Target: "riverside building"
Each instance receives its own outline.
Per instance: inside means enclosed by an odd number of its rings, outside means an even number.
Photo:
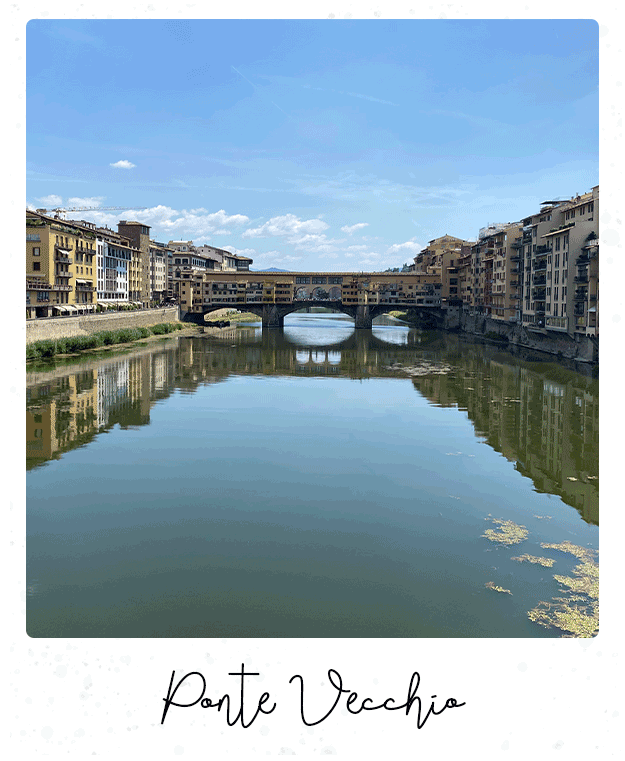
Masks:
[[[26,209],[26,318],[46,317],[70,313],[85,313],[95,309],[96,247],[96,237],[94,232],[64,220]]]

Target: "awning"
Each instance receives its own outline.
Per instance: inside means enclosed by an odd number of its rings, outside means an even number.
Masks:
[[[67,311],[72,312],[76,312],[77,310],[77,308],[73,305],[66,305],[66,307]]]
[[[61,312],[67,312],[69,311],[65,305],[58,305],[54,304],[53,307],[53,309],[55,309]]]
[[[589,314],[590,313],[595,313],[596,311],[596,307],[592,307],[588,309]]]

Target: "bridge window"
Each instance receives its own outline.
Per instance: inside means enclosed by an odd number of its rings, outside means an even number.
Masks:
[[[297,277],[296,278],[296,284],[309,284],[310,282],[310,277],[307,277],[299,276]]]
[[[315,284],[326,284],[327,282],[327,278],[325,277],[312,277],[312,283]]]
[[[329,277],[328,279],[328,283],[331,284],[342,284],[344,278],[340,277]]]

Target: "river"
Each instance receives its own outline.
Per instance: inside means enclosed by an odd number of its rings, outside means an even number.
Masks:
[[[458,335],[413,329],[385,317],[370,331],[353,329],[353,321],[340,314],[297,314],[286,317],[284,330],[261,331],[260,325],[239,326],[216,336],[174,337],[119,353],[71,359],[28,369],[27,378],[27,632],[33,637],[551,637],[593,635],[598,621],[598,380],[548,361],[529,361]]]

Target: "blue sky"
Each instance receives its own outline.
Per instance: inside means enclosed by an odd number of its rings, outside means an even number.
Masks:
[[[35,20],[27,25],[27,204],[34,207],[77,206],[123,206],[126,210],[68,215],[115,227],[120,217],[145,220],[157,240],[181,239],[216,245],[254,258],[253,268],[273,266],[298,270],[376,270],[409,262],[430,239],[446,233],[472,240],[487,223],[514,221],[535,210],[541,201],[585,192],[598,182],[598,25],[593,21],[328,20],[302,21]]]

